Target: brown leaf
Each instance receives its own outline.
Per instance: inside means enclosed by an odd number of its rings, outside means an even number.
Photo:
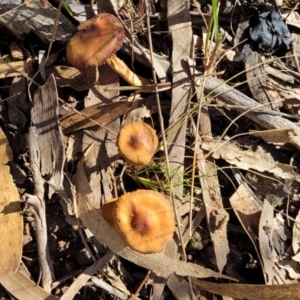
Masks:
[[[123,101],[121,102],[114,102],[107,104],[103,104],[91,106],[84,109],[80,112],[75,112],[62,117],[60,120],[60,124],[63,130],[63,134],[68,134],[81,129],[85,129],[97,125],[98,122],[101,126],[105,126],[112,121],[125,114],[129,111],[132,106],[132,102]]]
[[[281,98],[277,90],[268,87],[268,83],[272,81],[271,80],[265,70],[263,66],[262,60],[260,54],[254,51],[253,51],[247,60],[245,65],[248,85],[253,96],[258,102],[274,110],[275,110],[282,106]]]
[[[204,290],[208,291],[215,294],[236,298],[239,298],[251,300],[271,300],[283,300],[281,299],[290,300],[295,300],[300,299],[300,284],[293,284],[271,285],[260,285],[238,284],[221,284],[203,281],[192,278],[192,283]]]
[[[260,260],[261,260],[259,249],[259,246],[257,238],[258,234],[258,224],[260,219],[261,213],[261,207],[253,200],[246,187],[242,183],[233,195],[229,199],[233,209],[241,224],[251,240],[256,250]]]
[[[0,62],[0,78],[6,78],[10,77],[21,76],[22,73],[33,74],[34,72],[34,70],[33,61],[29,59],[30,60],[25,61],[11,62],[10,63]]]
[[[293,250],[295,254],[299,254],[300,252],[300,210],[299,210],[294,223],[293,229],[293,233],[292,244]]]
[[[276,257],[275,251],[273,245],[273,216],[274,210],[271,204],[265,199],[259,224],[259,239],[260,255],[262,259],[265,281],[266,283],[271,284],[274,282],[275,273],[274,270],[274,264]]]
[[[3,287],[11,294],[17,299],[28,300],[40,300],[44,299],[51,300],[57,300],[58,298],[48,293],[34,282],[24,275],[19,271],[14,274],[0,275],[0,282]]]
[[[9,167],[7,163],[13,159],[13,155],[6,138],[1,128],[0,129],[0,180],[2,184],[0,186],[0,226],[1,230],[0,257],[0,274],[12,273],[16,272],[20,262],[22,253],[23,223],[19,198],[19,194],[13,182]]]
[[[257,132],[257,131],[250,130],[250,134],[254,136],[260,137],[268,143],[270,143],[276,145],[283,145],[287,143],[294,143],[300,145],[300,139],[294,129],[290,128],[283,128],[279,129],[274,129]]]
[[[213,152],[212,156],[216,159],[221,158],[225,160],[229,163],[234,165],[242,169],[251,170],[249,169],[255,170],[262,173],[265,172],[269,172],[275,175],[279,178],[285,179],[300,180],[299,174],[295,174],[293,166],[281,163],[277,161],[273,158],[272,153],[269,153],[260,146],[254,151],[250,149],[244,150],[239,148],[237,144],[233,142],[227,141],[214,141],[212,142],[204,142],[202,148],[207,150]]]
[[[55,77],[58,87],[70,86],[72,88],[78,91],[88,90],[95,85],[98,79],[99,74],[98,73],[98,69],[95,67],[91,67],[81,72],[76,69],[76,68],[64,66],[52,66],[52,65],[46,68],[46,73],[48,77],[52,73]]]

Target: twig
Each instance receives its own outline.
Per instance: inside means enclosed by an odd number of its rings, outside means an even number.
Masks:
[[[144,278],[138,287],[135,293],[130,296],[127,300],[134,300],[138,295],[140,291],[148,279],[151,273],[151,269],[150,271],[149,269]]]
[[[91,266],[84,270],[76,279],[68,289],[67,292],[59,299],[64,300],[73,299],[73,298],[76,294],[89,279],[94,274],[99,270],[112,259],[113,255],[111,251],[108,253],[99,260],[96,262]]]
[[[26,201],[31,208],[35,219],[36,227],[36,231],[37,249],[40,266],[42,274],[41,281],[42,286],[47,292],[51,292],[51,284],[54,277],[53,266],[53,262],[51,260],[47,241],[48,239],[46,217],[46,210],[44,198],[44,181],[41,176],[39,167],[40,163],[39,153],[37,143],[36,127],[32,126],[29,129],[28,139],[29,153],[30,160],[33,173],[33,178],[35,186],[35,195],[24,194]]]

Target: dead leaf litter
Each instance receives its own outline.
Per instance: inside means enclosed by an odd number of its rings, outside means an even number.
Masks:
[[[17,299],[213,299],[217,296],[253,299],[299,299],[300,225],[300,178],[299,73],[300,9],[296,1],[218,1],[142,1],[66,1],[28,0],[18,4],[12,0],[1,0],[0,5],[0,53],[1,191],[1,254],[0,273],[1,297],[12,295]],[[147,198],[147,207],[134,198],[135,193],[156,194],[165,205],[157,204]],[[121,127],[127,136],[120,142]],[[134,204],[126,200],[124,195],[129,195]]]

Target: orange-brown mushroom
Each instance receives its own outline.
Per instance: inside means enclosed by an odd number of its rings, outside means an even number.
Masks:
[[[149,164],[158,146],[158,138],[155,131],[152,127],[145,123],[141,122],[134,122],[125,125],[122,127],[118,135],[117,142],[118,152],[124,159],[128,164],[136,166],[141,165],[145,165]]]
[[[112,210],[113,220],[113,226],[110,224],[119,234],[126,245],[139,252],[144,253],[148,253],[161,252],[172,237],[175,229],[174,216],[173,210],[169,202],[158,192],[146,190],[137,190],[137,191],[125,194],[116,201],[109,203],[114,205]],[[109,210],[103,210],[102,213],[106,220],[105,213]]]
[[[119,50],[123,43],[124,37],[124,29],[122,23],[113,14],[101,13],[92,19],[84,22],[78,26],[78,31],[69,41],[66,47],[66,53],[68,61],[77,69],[82,70],[90,66],[97,66],[103,64],[111,55]]]
[[[80,70],[84,70],[90,66],[98,66],[106,63],[131,85],[140,86],[144,84],[149,84],[151,81],[138,76],[130,70],[124,62],[118,58],[115,54],[120,48],[122,46],[125,34],[123,26],[119,19],[112,14],[104,13],[100,13],[92,19],[82,23],[77,27],[78,31],[69,41],[66,47],[66,55],[68,60],[71,65]]]

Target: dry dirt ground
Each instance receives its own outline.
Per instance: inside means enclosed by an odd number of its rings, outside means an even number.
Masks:
[[[52,0],[28,0],[24,1],[0,0],[0,121],[1,127],[0,160],[0,217],[1,231],[0,294],[3,299],[268,299],[300,299],[299,286],[300,216],[299,212],[300,84],[300,11],[296,1],[182,1],[175,0],[141,1],[99,1],[95,3]],[[173,237],[160,253],[141,253],[124,244],[124,238],[102,218],[102,208],[107,201],[139,189],[157,191],[171,203],[175,224]],[[148,163],[133,165],[118,149],[116,140],[123,125],[141,120],[155,129],[159,144],[154,146]],[[82,42],[79,59],[70,56],[71,39],[75,34]],[[97,13],[110,13],[122,24],[101,22],[101,30],[91,20],[101,20]],[[96,54],[89,52],[90,38],[105,37],[104,47],[95,40]],[[107,44],[115,54],[106,54]],[[164,228],[162,224],[157,230],[161,235]],[[83,32],[91,35],[84,41]],[[105,61],[97,62],[104,55]]]

